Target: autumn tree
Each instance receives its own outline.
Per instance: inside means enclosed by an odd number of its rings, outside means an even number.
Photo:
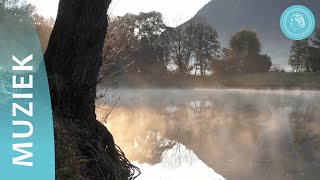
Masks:
[[[194,38],[194,34],[193,34],[195,26],[194,25],[194,21],[189,21],[185,26],[183,42],[184,41],[183,45],[184,47],[184,63],[186,70],[191,71],[194,67],[195,66],[191,64],[193,60],[194,56],[194,52],[195,48],[193,40]]]
[[[135,60],[134,55],[137,50],[138,41],[135,32],[135,26],[136,16],[132,14],[126,14],[125,16],[121,16],[113,17],[109,18],[108,34],[107,34],[102,55],[102,65],[99,78],[99,83],[107,85],[112,85],[117,84],[121,75],[131,69],[131,65]]]
[[[220,56],[220,58],[212,63],[212,67],[211,68],[213,72],[213,74],[224,74],[234,72],[235,67],[233,65],[234,60],[233,60],[232,56],[232,52],[230,48],[223,47],[225,48],[222,48],[221,52],[219,56]]]
[[[200,74],[201,76],[205,76],[207,71],[212,63],[217,57],[220,49],[220,44],[218,40],[218,34],[216,30],[203,19],[201,18],[195,18],[193,23],[194,27],[192,29],[193,36],[192,37],[194,48],[194,54],[196,62],[195,65],[195,72],[197,73],[199,67]]]
[[[192,43],[193,34],[192,27],[192,23],[189,23],[185,26],[178,26],[174,28],[170,27],[168,27],[161,37],[167,42],[167,46],[169,50],[169,56],[172,61],[178,68],[178,72],[182,73],[183,74],[189,73],[191,69],[191,63],[193,55],[194,50],[193,41]]]

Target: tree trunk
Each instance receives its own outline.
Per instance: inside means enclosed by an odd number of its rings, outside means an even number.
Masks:
[[[59,5],[59,9],[55,25],[45,55],[45,60],[49,81],[54,118],[62,118],[74,133],[77,140],[80,156],[86,157],[89,162],[84,163],[87,171],[83,172],[85,177],[90,177],[90,179],[129,179],[133,176],[131,171],[133,167],[126,159],[120,150],[116,147],[112,136],[106,128],[96,120],[95,108],[96,88],[98,75],[102,62],[102,51],[107,30],[108,23],[107,11],[110,4],[111,0],[60,0]]]
[[[52,94],[52,101],[53,109],[61,112],[63,116],[75,118],[91,122],[95,117],[95,95],[97,79],[102,60],[102,50],[107,29],[107,10],[111,0],[97,0],[93,1],[87,0],[61,0],[59,4],[59,10],[55,26],[52,33],[45,56],[45,60],[48,74],[49,75]]]

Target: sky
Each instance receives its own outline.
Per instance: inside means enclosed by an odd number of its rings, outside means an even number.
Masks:
[[[202,7],[211,0],[112,0],[112,3],[109,9],[110,14],[114,16],[121,16],[127,13],[131,13],[138,14],[139,12],[158,11],[162,13],[164,17],[166,24],[170,26],[176,26],[188,20],[194,16]],[[51,17],[55,18],[57,13],[58,4],[59,0],[26,0],[32,3],[37,7],[39,13],[48,18]]]

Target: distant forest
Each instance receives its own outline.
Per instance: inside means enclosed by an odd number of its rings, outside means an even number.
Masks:
[[[248,29],[243,29],[231,36],[228,47],[222,47],[218,39],[219,35],[214,27],[207,23],[206,19],[199,17],[195,17],[190,20],[176,27],[167,27],[161,13],[153,11],[154,12],[141,12],[139,15],[129,14],[119,17],[110,17],[109,22],[108,33],[105,42],[103,53],[103,63],[100,74],[100,82],[115,84],[121,79],[121,81],[131,81],[134,76],[136,79],[151,78],[157,79],[164,76],[172,78],[177,76],[182,77],[188,77],[192,76],[201,77],[230,74],[241,74],[268,72],[286,72],[281,66],[272,64],[272,59],[266,54],[261,54],[262,45],[259,39],[259,33]],[[320,28],[317,27],[314,38],[307,39],[300,41],[292,41],[291,54],[288,58],[288,63],[292,68],[294,72],[315,72],[320,71]],[[54,21],[45,19],[35,13],[34,17],[37,27],[37,29],[44,51],[51,32]]]

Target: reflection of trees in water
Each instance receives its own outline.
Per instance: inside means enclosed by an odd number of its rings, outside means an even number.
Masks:
[[[226,109],[226,102],[216,99],[205,99],[177,106],[177,110],[170,118],[174,125],[170,130],[170,139],[175,139],[185,144],[195,151],[200,157],[216,159],[219,165],[224,164],[223,169],[231,171],[228,174],[232,177],[236,177],[237,171],[240,162],[246,159],[245,157],[236,157],[242,155],[248,156],[245,166],[250,167],[247,171],[246,177],[265,179],[275,179],[279,178],[282,180],[298,179],[307,176],[305,168],[313,168],[306,165],[305,157],[308,152],[315,153],[302,148],[302,146],[297,144],[293,147],[287,136],[279,132],[279,138],[274,135],[263,134],[266,136],[262,146],[259,146],[258,138],[264,128],[263,124],[268,124],[274,107],[262,106],[255,103],[244,103],[240,100],[234,102]],[[307,128],[315,121],[314,112],[318,111],[316,106],[310,105],[302,110],[301,106],[295,107],[289,115],[289,124],[293,136],[294,142],[302,142],[314,137]],[[221,133],[227,134],[226,142],[227,146],[223,151],[223,157],[217,157],[213,151],[222,151],[222,148],[216,147],[223,144],[218,140],[221,138]],[[281,108],[288,107],[288,100],[277,104]],[[292,148],[301,149],[303,154],[297,154]],[[314,156],[308,158],[315,160]]]
[[[173,112],[167,113],[168,127],[166,135],[169,139],[179,140],[181,142],[186,144],[190,144],[191,143],[191,139],[192,133],[188,127],[190,126],[190,122],[189,120],[191,115],[188,110],[188,106],[182,104],[175,107],[177,109]]]
[[[286,134],[283,126],[280,130],[282,129],[282,134],[277,135],[275,139],[270,139],[266,142],[264,141],[261,147],[257,148],[260,150],[256,159],[256,177],[263,175],[260,179],[265,180],[273,179],[286,180],[303,180],[308,179],[312,180],[319,176],[319,167],[320,158],[315,154],[319,154],[319,149],[314,148],[319,144],[314,140],[319,139],[319,131],[317,132],[311,127],[320,125],[317,117],[319,117],[318,109],[317,105],[304,103],[303,101],[298,100],[293,103],[296,105],[290,105],[291,110],[288,114],[289,134]]]
[[[311,106],[303,106],[299,104],[295,106],[292,111],[289,115],[290,121],[290,125],[292,132],[292,134],[294,138],[294,142],[298,144],[302,144],[311,138],[312,134],[311,129],[307,127],[314,122],[315,122],[315,118],[313,116],[313,111],[315,111],[315,109],[310,107]]]
[[[170,101],[160,104],[158,99],[151,104],[145,103],[141,104],[145,109],[149,108],[150,114],[142,113],[147,116],[142,118],[152,121],[152,129],[159,127],[160,121],[166,129],[161,131],[162,137],[177,141],[185,145],[196,153],[206,164],[214,169],[228,179],[245,180],[292,180],[316,180],[320,172],[320,166],[319,143],[320,126],[319,122],[320,112],[319,96],[306,94],[299,95],[277,94],[247,94],[242,92],[240,93],[228,93],[209,96],[204,95]],[[129,106],[128,108],[134,113],[141,114],[140,108]],[[132,121],[143,121],[137,117],[130,115],[130,124],[137,124]],[[160,151],[153,150],[159,155],[165,149],[157,149]]]
[[[134,139],[133,145],[133,149],[135,152],[133,157],[133,160],[137,160],[141,162],[153,164],[159,163],[160,162],[162,153],[167,149],[168,149],[172,148],[175,143],[176,142],[163,138],[159,132],[155,131],[147,131],[144,136],[139,136]]]
[[[306,104],[298,103],[293,109],[289,115],[290,121],[290,127],[292,134],[293,139],[296,150],[296,155],[300,160],[300,169],[305,172],[306,175],[312,175],[309,179],[313,178],[315,173],[319,178],[320,174],[319,170],[320,168],[320,148],[319,150],[320,142],[320,123],[319,119],[320,115],[318,105],[314,104]]]
[[[170,139],[175,139],[184,144],[191,146],[195,146],[195,148],[199,148],[203,146],[207,141],[209,137],[212,138],[218,130],[220,123],[216,121],[215,117],[217,113],[213,108],[209,100],[200,100],[198,101],[192,101],[185,104],[181,104],[176,106],[176,111],[172,113],[168,113],[167,117],[169,122],[168,130],[166,136]]]
[[[246,136],[252,137],[256,138],[258,136],[259,128],[259,123],[257,120],[259,113],[258,109],[252,104],[242,105],[244,104],[238,104],[234,107],[232,107],[232,111],[225,111],[224,106],[225,102],[220,102],[215,99],[203,99],[205,100],[192,101],[188,103],[179,105],[177,106],[177,110],[173,113],[169,113],[168,118],[169,122],[169,129],[167,132],[168,139],[175,139],[199,151],[206,152],[211,151],[212,149],[211,145],[217,142],[221,133],[227,132],[229,141],[231,138],[233,142],[227,142],[231,145],[237,147],[245,141]]]

